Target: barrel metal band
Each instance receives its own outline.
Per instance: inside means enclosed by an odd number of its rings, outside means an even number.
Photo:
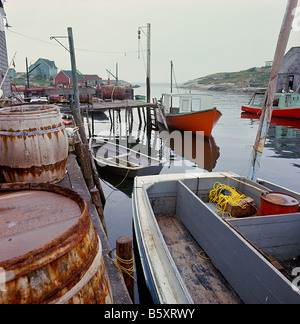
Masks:
[[[0,131],[0,135],[13,136],[26,136],[39,135],[52,133],[60,131],[64,129],[65,127],[65,125],[62,125],[62,126],[55,128],[41,131],[23,132],[14,132]]]
[[[90,267],[85,274],[77,284],[70,290],[64,295],[58,299],[54,301],[50,302],[50,304],[65,304],[76,295],[79,291],[83,289],[99,270],[100,266],[101,266],[102,256],[102,245],[99,236],[97,236],[98,240],[98,251]]]

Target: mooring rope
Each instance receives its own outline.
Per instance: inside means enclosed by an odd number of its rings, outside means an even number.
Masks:
[[[129,260],[125,260],[119,257],[116,252],[114,254],[116,258],[117,259],[113,259],[113,262],[117,268],[118,268],[122,275],[123,277],[123,272],[127,274],[136,282],[136,280],[133,275],[136,270],[135,271],[134,264],[134,257],[133,257]],[[122,263],[126,265],[132,265],[131,267],[127,268],[123,267],[120,263]]]

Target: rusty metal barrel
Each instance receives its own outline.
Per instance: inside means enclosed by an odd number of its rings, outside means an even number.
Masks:
[[[299,207],[300,203],[296,198],[288,194],[283,193],[279,192],[269,192],[261,194],[261,196],[259,208],[259,215],[263,216],[272,215],[283,214],[296,213],[299,211]]]
[[[102,99],[107,100],[109,99],[114,100],[124,100],[126,95],[126,91],[125,87],[118,86],[112,85],[105,85],[101,87],[101,91]]]
[[[67,163],[68,151],[68,139],[65,131],[59,108],[54,105],[24,104],[0,109],[0,165],[6,182],[50,183],[54,183],[59,181],[65,176]]]
[[[102,253],[102,247],[101,242],[91,221],[90,213],[86,202],[74,191],[52,184],[41,184],[12,183],[8,184],[0,184],[0,268],[5,275],[5,283],[1,285],[0,294],[0,304],[111,304],[113,301],[109,279]]]

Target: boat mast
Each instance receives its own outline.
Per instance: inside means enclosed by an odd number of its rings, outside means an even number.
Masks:
[[[273,106],[273,102],[276,90],[278,75],[286,49],[296,10],[298,0],[288,0],[287,7],[280,33],[274,58],[274,62],[271,71],[270,79],[267,91],[266,91],[262,107],[262,111],[260,119],[260,122],[256,138],[251,156],[251,161],[248,174],[248,178],[256,182],[257,177],[257,173],[260,165],[260,161],[263,151],[263,149],[268,132],[271,119],[272,115]]]
[[[171,60],[171,95],[173,92],[173,63]],[[170,97],[171,101],[170,105],[171,109],[173,108],[172,101],[173,97],[172,99],[172,96]]]
[[[173,77],[172,79],[173,73],[173,63],[171,60],[171,93],[173,93]]]
[[[151,26],[149,22],[147,25],[147,76],[146,80],[147,90],[147,102],[149,103],[151,102],[150,89],[150,82],[151,64]]]

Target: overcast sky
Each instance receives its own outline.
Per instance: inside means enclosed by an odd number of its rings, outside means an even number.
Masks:
[[[72,27],[76,51],[77,69],[84,74],[97,74],[105,80],[108,76],[107,69],[115,73],[116,62],[119,67],[119,78],[131,82],[144,82],[146,73],[146,37],[142,32],[140,60],[138,57],[138,45],[137,32],[139,27],[151,24],[151,82],[168,83],[170,78],[170,61],[173,61],[177,83],[182,83],[195,78],[218,72],[227,72],[238,71],[256,66],[263,66],[267,60],[273,60],[280,29],[287,4],[287,0],[7,0],[4,4],[10,28],[6,31],[9,59],[17,52],[15,63],[17,72],[25,72],[25,58],[28,57],[29,63],[34,63],[39,57],[55,61],[58,70],[71,69],[69,53],[49,36],[67,36],[67,27]],[[300,12],[295,21],[288,47],[300,46]],[[63,44],[68,47],[68,39],[59,39]]]

